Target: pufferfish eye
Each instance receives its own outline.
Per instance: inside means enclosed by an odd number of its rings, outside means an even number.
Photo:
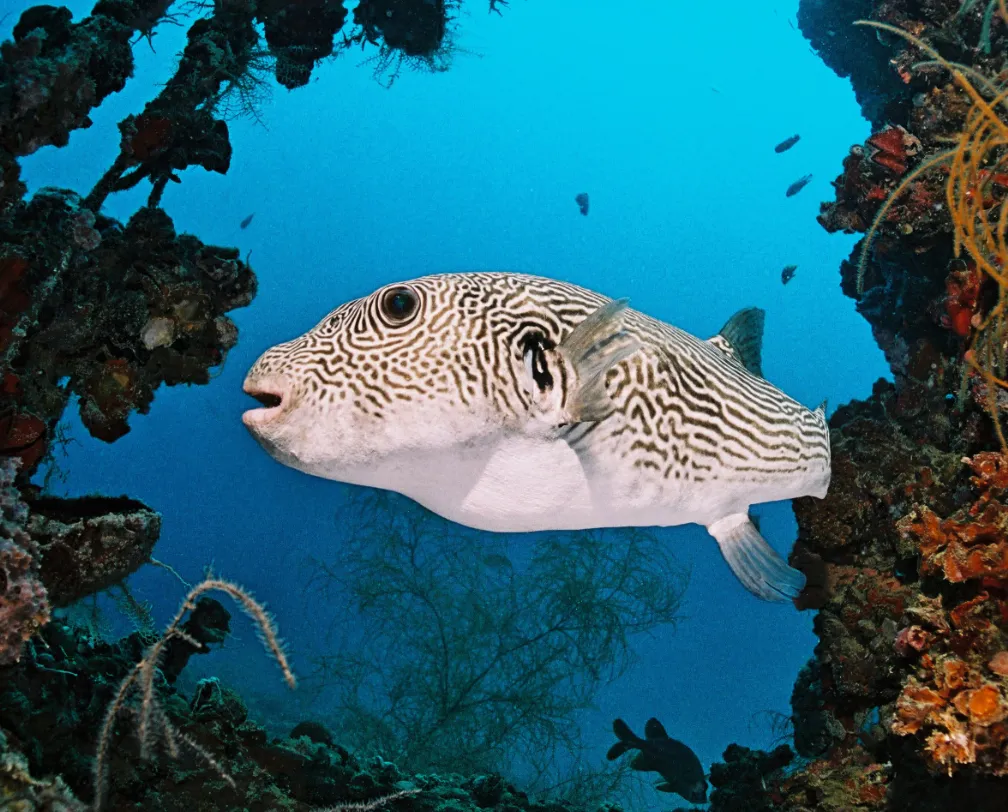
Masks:
[[[415,317],[419,310],[419,300],[417,294],[407,286],[396,286],[389,289],[382,294],[379,304],[379,309],[383,319],[392,326],[400,326],[406,324]]]

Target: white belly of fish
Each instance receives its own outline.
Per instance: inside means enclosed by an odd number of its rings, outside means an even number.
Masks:
[[[713,478],[705,483],[662,478],[649,469],[636,469],[610,454],[595,454],[587,470],[577,452],[561,439],[512,433],[485,445],[479,442],[423,454],[408,452],[352,472],[343,471],[332,477],[360,485],[374,486],[402,493],[443,517],[476,529],[498,532],[523,532],[633,526],[671,526],[694,523],[706,526],[726,516],[747,511],[749,505],[807,495],[824,496],[829,479],[829,469],[759,484],[737,480],[730,472],[711,472]]]
[[[594,465],[590,476],[576,452],[563,440],[515,435],[482,452],[471,447],[427,461],[424,475],[403,478],[393,487],[438,514],[467,526],[487,531],[512,532],[630,526],[670,526],[694,522],[705,524],[724,516],[728,507],[747,507],[744,493],[732,494],[730,489],[692,488],[650,481],[644,472],[606,471]]]

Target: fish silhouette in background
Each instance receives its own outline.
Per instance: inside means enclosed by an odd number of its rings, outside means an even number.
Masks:
[[[786,285],[794,278],[798,265],[786,265],[781,272],[781,278],[782,284]]]
[[[254,213],[244,218],[240,223],[240,228],[243,230],[247,228],[253,220]]]
[[[582,215],[587,216],[589,212],[589,195],[583,192],[576,195],[575,200]]]
[[[268,453],[282,463],[315,476],[400,492],[447,519],[481,530],[509,532],[700,523],[708,529],[733,572],[750,592],[766,600],[790,600],[800,593],[806,581],[762,537],[747,513],[751,505],[808,495],[823,498],[830,482],[830,441],[823,408],[811,411],[766,381],[760,372],[764,311],[751,307],[735,314],[715,337],[703,340],[588,289],[551,279],[501,271],[434,275],[390,285],[338,307],[305,335],[265,351],[248,373],[243,388],[263,405],[244,413],[243,422]]]
[[[786,197],[791,197],[795,195],[799,192],[809,183],[812,178],[812,174],[808,174],[794,182],[786,189]]]
[[[800,139],[800,134],[796,134],[775,145],[774,151],[779,154],[791,149]]]
[[[676,793],[688,801],[697,804],[706,802],[707,785],[705,773],[697,756],[687,745],[669,737],[661,723],[654,717],[646,722],[644,739],[637,737],[622,719],[616,719],[613,723],[613,730],[619,740],[607,751],[607,760],[614,760],[630,750],[637,750],[630,763],[632,769],[644,772],[657,772],[663,780],[654,787],[663,792]]]

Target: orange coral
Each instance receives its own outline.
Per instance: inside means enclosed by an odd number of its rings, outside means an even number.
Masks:
[[[937,682],[943,696],[947,698],[952,694],[967,688],[978,681],[979,676],[966,662],[957,658],[950,658],[942,661],[940,666],[935,670]]]
[[[981,490],[977,500],[978,505],[984,505],[995,495],[1008,489],[1008,455],[1001,452],[981,452],[965,460],[974,471],[971,481],[973,485]]]
[[[946,700],[937,691],[923,686],[911,679],[898,699],[896,706],[896,718],[892,726],[895,733],[902,735],[908,735],[918,732],[934,713],[945,706]]]
[[[906,537],[914,537],[919,540],[922,557],[921,572],[926,575],[941,574],[950,582],[957,583],[972,579],[990,578],[1000,580],[1008,580],[1008,507],[998,503],[989,503],[979,516],[971,516],[941,520],[927,507],[919,508],[899,522],[898,529]]]
[[[997,687],[989,682],[980,687],[960,693],[956,698],[954,704],[958,712],[969,719],[972,723],[985,726],[1004,720],[1008,715],[1008,707],[1003,696]]]
[[[956,729],[959,725],[952,725],[952,732],[936,731],[929,736],[926,743],[926,749],[936,763],[946,767],[949,775],[953,775],[955,764],[968,764],[976,762],[976,749],[974,741],[964,730]]]
[[[907,680],[897,701],[891,729],[898,735],[924,734],[923,748],[932,766],[952,774],[963,764],[990,775],[1008,775],[1008,682],[995,677],[1008,677],[1008,506],[1000,500],[1008,489],[1008,456],[1002,453],[983,453],[963,460],[972,468],[971,484],[976,488],[973,502],[944,520],[926,507],[917,507],[896,525],[906,541],[914,542],[920,551],[920,572],[960,585],[953,591],[945,590],[936,598],[922,597],[903,614],[906,625],[896,639],[897,652],[908,653],[921,646],[914,677]]]
[[[996,674],[1008,677],[1008,651],[1001,650],[991,658],[988,664],[989,669]]]

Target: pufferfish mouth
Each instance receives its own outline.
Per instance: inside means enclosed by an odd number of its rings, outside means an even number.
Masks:
[[[243,423],[251,429],[263,426],[277,417],[284,411],[287,404],[287,388],[277,381],[246,379],[243,386],[243,391],[259,402],[263,406],[245,411],[242,416]]]

